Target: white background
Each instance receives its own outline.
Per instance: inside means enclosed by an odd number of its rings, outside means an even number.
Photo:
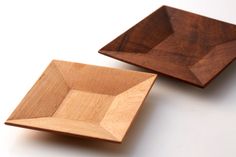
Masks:
[[[118,144],[56,135],[48,133],[7,126],[3,124],[52,59],[57,59],[136,70],[140,69],[96,53],[100,48],[158,8],[164,4],[179,8],[236,24],[236,1],[231,0],[197,0],[180,1],[148,0],[139,1],[125,0],[114,1],[108,0],[86,0],[82,1],[76,0],[42,0],[38,1],[30,0],[0,0],[0,108],[0,155],[9,157],[84,157],[99,156],[103,157],[120,156],[124,157],[128,156],[139,157],[149,156],[162,157],[236,157],[236,63],[232,64],[204,90],[161,75],[148,96],[142,109],[130,130],[124,143]]]

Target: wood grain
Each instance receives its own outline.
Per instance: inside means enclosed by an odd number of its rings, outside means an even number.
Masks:
[[[99,50],[99,53],[109,56],[116,59],[161,73],[200,87],[204,87],[224,69],[228,65],[236,58],[236,26],[232,24],[227,23],[206,17],[167,6],[163,6],[111,42]]]
[[[122,141],[134,118],[137,113],[156,78],[156,74],[116,69],[91,65],[53,60],[37,82],[27,94],[19,105],[5,123],[10,125],[53,132],[106,140],[116,142],[122,142]]]

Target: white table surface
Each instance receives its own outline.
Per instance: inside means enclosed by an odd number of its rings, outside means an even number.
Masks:
[[[236,63],[232,64],[204,90],[161,75],[148,96],[142,109],[128,133],[125,142],[121,144],[115,144],[106,142],[80,139],[72,137],[53,135],[48,133],[3,125],[7,118],[41,74],[52,59],[56,59],[137,70],[141,69],[104,56],[97,53],[100,48],[145,17],[164,4],[236,24],[236,1],[230,0],[197,0],[182,1],[178,0],[157,0],[159,1],[147,0],[138,1],[126,0],[113,1],[109,0],[88,0],[84,1],[74,0],[43,0],[39,1],[27,0],[0,0],[0,90],[1,94],[0,103],[0,154],[7,157],[84,157],[99,156],[103,157],[120,156],[124,157],[128,156],[139,157],[149,156],[162,157],[236,157]]]

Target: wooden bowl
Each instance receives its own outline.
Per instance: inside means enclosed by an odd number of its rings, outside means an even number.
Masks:
[[[236,58],[236,26],[228,23],[223,22],[181,10],[166,6],[163,6],[114,40],[98,51],[101,52],[100,53],[125,62],[132,64],[158,72],[184,81],[200,87],[204,87],[228,65]]]
[[[156,78],[156,74],[115,69],[90,65],[60,61],[52,61],[48,67],[36,83],[24,98],[20,104],[11,115],[5,123],[10,125],[28,128],[55,132],[107,140],[115,142],[122,142],[124,136],[154,82]]]

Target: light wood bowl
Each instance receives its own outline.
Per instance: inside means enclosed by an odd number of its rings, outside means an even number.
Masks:
[[[91,65],[53,60],[39,79],[5,123],[10,125],[34,129],[79,136],[88,137],[116,142],[122,142],[125,135],[140,107],[154,82],[156,78],[155,74],[116,69]]]

